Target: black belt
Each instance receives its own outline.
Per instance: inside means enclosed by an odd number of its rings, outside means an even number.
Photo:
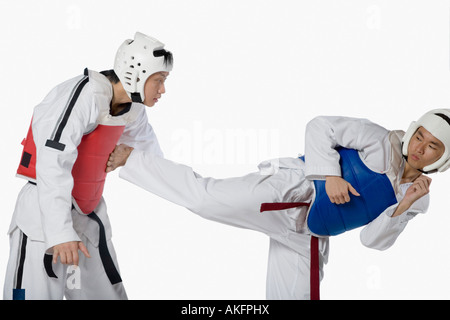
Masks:
[[[114,284],[122,282],[120,275],[114,264],[113,260],[109,252],[107,245],[106,235],[104,226],[102,222],[94,211],[87,216],[97,222],[99,226],[99,251],[100,257],[106,273],[111,283]],[[53,272],[52,265],[52,256],[45,253],[44,258],[44,266],[48,276],[50,277],[57,278],[56,274]]]
[[[120,275],[115,266],[112,258],[109,252],[107,245],[105,229],[103,224],[99,217],[93,212],[88,215],[89,217],[98,223],[99,227],[99,253],[106,273],[112,285],[120,282],[122,282]]]

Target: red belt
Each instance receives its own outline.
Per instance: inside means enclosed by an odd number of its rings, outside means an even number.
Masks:
[[[314,236],[311,236],[310,253],[310,300],[320,300],[320,287],[319,264],[319,259],[318,238]],[[300,207],[304,206],[309,207],[311,203],[297,202],[291,203],[265,203],[261,204],[260,212],[276,210],[283,210],[291,208]]]

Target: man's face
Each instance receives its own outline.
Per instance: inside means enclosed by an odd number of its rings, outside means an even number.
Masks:
[[[145,98],[143,102],[146,106],[150,107],[154,106],[165,92],[165,82],[170,72],[157,72],[150,76],[146,81],[144,88],[144,92]]]
[[[427,166],[435,162],[440,159],[443,154],[445,150],[444,144],[423,127],[419,127],[419,128],[412,137],[409,144],[408,149],[408,164],[417,169],[422,169]]]

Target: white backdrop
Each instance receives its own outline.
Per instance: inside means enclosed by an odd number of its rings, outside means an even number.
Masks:
[[[25,136],[33,109],[53,86],[82,72],[85,67],[100,71],[112,67],[115,51],[124,39],[131,38],[137,30],[161,39],[174,54],[175,66],[166,84],[167,93],[148,114],[167,158],[190,165],[203,176],[226,177],[242,175],[254,171],[260,161],[303,153],[305,123],[318,114],[366,117],[390,129],[406,129],[410,122],[432,107],[449,107],[449,2],[442,0],[342,0],[301,1],[287,0],[176,0],[116,1],[6,0],[0,2],[0,85],[2,110],[0,176],[1,181],[0,250],[0,283],[2,287],[9,250],[7,231],[17,195],[24,182],[14,176],[22,149],[20,143]],[[108,176],[105,194],[113,227],[114,240],[125,285],[130,299],[264,299],[268,241],[264,235],[203,220],[185,209],[169,203],[118,178],[117,171]],[[432,186],[432,204],[428,213],[413,220],[392,248],[384,252],[367,249],[360,244],[358,229],[332,239],[330,259],[321,288],[322,299],[449,299],[450,270],[448,189],[449,175],[435,175]]]

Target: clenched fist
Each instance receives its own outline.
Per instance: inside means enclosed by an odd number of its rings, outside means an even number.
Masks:
[[[400,202],[396,210],[392,216],[393,217],[397,216],[401,214],[410,208],[413,203],[425,195],[429,193],[429,189],[432,179],[427,176],[422,175],[415,179],[413,183],[407,190],[404,197]]]

